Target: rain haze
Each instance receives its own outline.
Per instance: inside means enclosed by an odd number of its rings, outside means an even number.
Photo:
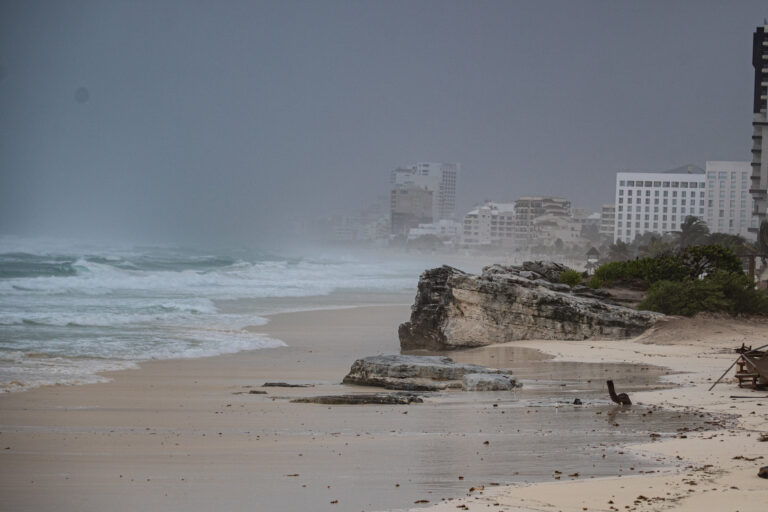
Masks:
[[[362,2],[241,2],[165,1],[161,2],[5,1],[0,6],[0,233],[257,244],[305,219],[350,212],[388,193],[389,172],[396,167],[422,161],[461,162],[462,170],[457,191],[457,215],[484,199],[510,202],[522,195],[545,194],[567,197],[577,206],[593,210],[612,200],[617,170],[663,170],[708,160],[748,160],[750,155],[752,71],[750,56],[752,31],[767,13],[764,2]]]

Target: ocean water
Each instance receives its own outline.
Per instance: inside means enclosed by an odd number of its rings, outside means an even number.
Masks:
[[[96,372],[134,367],[140,360],[199,357],[284,346],[283,342],[244,328],[268,323],[264,315],[284,311],[378,303],[413,292],[423,264],[411,261],[343,255],[286,256],[250,250],[212,251],[173,247],[106,246],[55,240],[34,240],[0,237],[0,392],[21,390],[42,385],[87,383],[103,380]]]

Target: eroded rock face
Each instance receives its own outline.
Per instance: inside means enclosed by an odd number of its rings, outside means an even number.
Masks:
[[[572,292],[567,285],[553,281],[565,267],[548,262],[527,262],[521,266],[492,265],[484,269],[481,275],[472,275],[448,266],[427,270],[421,275],[410,321],[399,325],[399,335],[402,350],[421,349],[441,350],[480,346],[522,339],[558,339],[567,340],[625,338],[636,336],[645,331],[663,314],[635,310],[609,303],[605,292],[581,288]]]
[[[515,381],[508,370],[489,368],[477,365],[457,363],[447,357],[435,356],[384,355],[368,357],[356,360],[342,382],[352,384],[377,386],[389,389],[415,391],[433,391],[449,389],[462,389],[462,378],[467,374],[503,375],[514,384]]]

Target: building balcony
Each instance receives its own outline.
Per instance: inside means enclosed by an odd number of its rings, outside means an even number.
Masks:
[[[768,190],[767,189],[759,188],[750,188],[748,192],[752,195],[764,195],[768,194]]]
[[[751,174],[750,179],[754,181],[757,180],[759,181],[761,178],[762,177],[758,174],[756,175],[752,175]]]

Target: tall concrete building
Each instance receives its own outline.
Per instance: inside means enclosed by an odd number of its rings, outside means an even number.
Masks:
[[[749,191],[754,200],[754,209],[752,213],[757,218],[751,230],[757,231],[761,222],[766,220],[766,214],[768,210],[768,156],[763,156],[768,150],[768,116],[767,112],[768,88],[768,22],[763,26],[758,26],[753,36],[752,64],[754,68],[753,119],[751,185]]]
[[[705,219],[706,200],[705,179],[705,171],[698,167],[690,165],[664,172],[617,172],[615,204],[616,209],[614,241],[632,242],[637,235],[649,232],[660,234],[679,230],[686,216],[692,215]]]
[[[748,194],[750,171],[750,162],[706,161],[706,192],[705,219],[711,232],[728,233],[754,239],[754,234],[749,232],[757,226],[757,219],[751,215],[754,208],[753,198]]]
[[[390,180],[392,188],[405,185],[412,185],[425,188],[433,192],[432,217],[435,222],[444,219],[453,219],[455,215],[456,189],[457,181],[460,170],[460,164],[454,163],[440,163],[429,162],[425,163],[418,163],[409,167],[399,168],[392,171]]]
[[[391,222],[391,234],[407,236],[410,229],[416,228],[421,224],[427,224],[432,222],[433,192],[425,187],[412,184],[405,184],[397,186],[391,190],[390,206]]]

